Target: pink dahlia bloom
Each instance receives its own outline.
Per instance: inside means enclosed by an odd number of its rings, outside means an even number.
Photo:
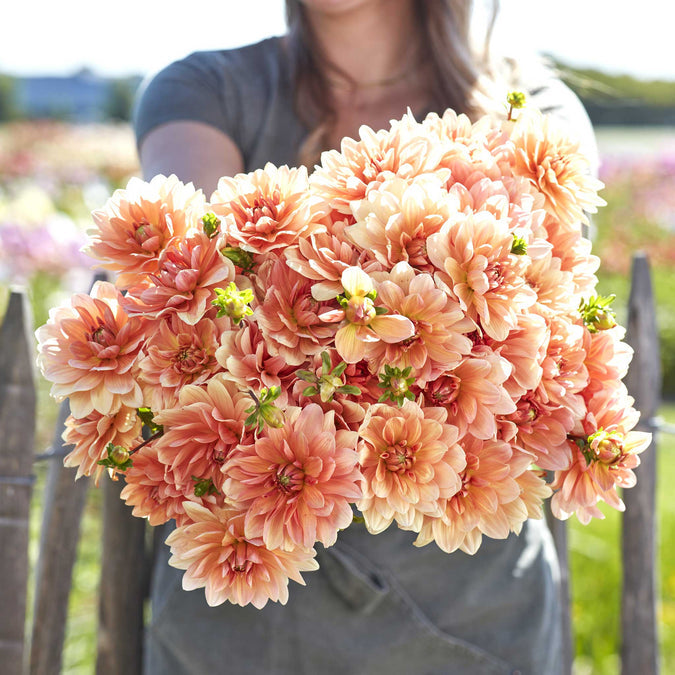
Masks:
[[[357,439],[355,431],[336,430],[333,412],[324,413],[318,405],[311,404],[303,408],[288,409],[286,423],[280,428],[265,427],[265,432],[252,443],[239,446],[223,468],[226,475],[225,491],[229,498],[246,511],[245,532],[248,538],[260,537],[268,548],[290,550],[298,547],[311,548],[317,540],[327,546],[334,544],[339,530],[347,527],[352,522],[353,514],[350,503],[361,497],[360,478],[355,447]]]
[[[584,212],[595,213],[598,206],[604,205],[605,201],[596,194],[604,185],[592,176],[587,158],[579,150],[579,143],[573,140],[545,116],[539,113],[522,114],[514,126],[511,138],[515,146],[515,160],[513,168],[515,174],[526,177],[546,198],[545,208],[549,213],[569,224],[587,222],[587,218]]]
[[[185,508],[190,520],[174,530],[165,541],[171,548],[172,557],[169,562],[173,566],[186,571],[183,577],[183,590],[191,590],[204,587],[207,604],[213,607],[227,601],[242,606],[250,604],[261,610],[271,600],[285,604],[288,599],[288,579],[304,585],[301,573],[318,569],[314,550],[295,549],[291,551],[271,550],[263,545],[261,539],[250,539],[244,535],[244,513],[230,507],[209,508],[186,501]]]
[[[536,294],[526,283],[523,275],[527,256],[512,255],[513,236],[506,221],[496,219],[488,212],[480,212],[454,221],[448,221],[438,233],[430,236],[428,248],[430,260],[440,272],[441,279],[458,299],[462,308],[468,316],[478,322],[489,336],[496,340],[504,340],[510,330],[516,328],[518,313],[532,305],[536,300]]]
[[[247,251],[258,254],[280,251],[292,245],[300,238],[326,229],[322,221],[328,213],[328,206],[321,198],[310,192],[306,168],[276,167],[269,163],[263,168],[248,174],[238,174],[232,178],[224,177],[219,180],[217,189],[212,196],[210,206],[216,214],[224,218],[224,227],[229,245],[238,246]]]
[[[214,505],[223,501],[219,495],[209,494],[199,497],[194,494],[194,482],[187,490],[185,486],[178,486],[169,467],[159,460],[156,447],[153,442],[132,455],[133,466],[125,472],[125,485],[120,496],[132,510],[134,516],[147,518],[150,525],[157,526],[174,519],[179,526],[189,520],[184,507],[185,501]]]
[[[458,549],[473,555],[479,547],[483,534],[498,539],[506,538],[511,530],[507,506],[521,495],[521,490],[517,477],[527,470],[532,459],[527,453],[515,452],[508,443],[497,439],[479,440],[468,434],[461,440],[466,456],[466,468],[460,473],[461,487],[453,496],[441,502],[441,517],[426,517],[415,544],[420,547],[434,541],[445,552],[450,553]]]
[[[407,401],[400,408],[382,404],[371,406],[359,431],[359,455],[363,476],[363,498],[356,504],[362,513],[369,532],[376,534],[382,532],[395,520],[401,528],[419,531],[425,515],[440,516],[440,500],[451,498],[461,486],[459,475],[465,468],[465,454],[458,444],[458,429],[447,422],[447,412],[441,408],[422,408],[412,401]]]
[[[334,150],[322,153],[320,166],[315,170],[310,178],[312,190],[327,200],[332,208],[343,214],[351,215],[351,202],[363,199],[370,185],[397,176],[411,181],[415,176],[432,171],[437,167],[441,152],[436,137],[420,129],[412,117],[406,115],[400,122],[393,123],[391,129],[376,132],[364,125],[359,130],[359,141],[348,138],[342,140],[340,151]]]
[[[103,262],[101,267],[117,272],[116,285],[123,290],[142,281],[146,275],[156,273],[160,255],[173,237],[185,237],[199,229],[205,210],[205,200],[201,191],[196,191],[191,183],[184,184],[174,175],[167,177],[158,174],[149,183],[133,177],[125,189],[116,190],[101,210],[93,211],[92,216],[96,229],[89,231],[89,243],[85,250],[88,255]]]
[[[235,279],[235,269],[233,263],[221,254],[222,237],[210,238],[202,232],[197,232],[185,239],[175,238],[160,256],[157,272],[149,276],[145,282],[130,288],[124,303],[129,315],[142,315],[155,320],[175,313],[185,323],[194,325],[210,310],[215,288],[226,286]]]
[[[607,388],[589,396],[587,402],[588,412],[579,428],[575,429],[574,438],[577,442],[570,441],[573,453],[573,460],[565,469],[556,472],[552,488],[557,491],[552,498],[552,511],[557,518],[566,519],[574,512],[582,523],[587,524],[592,517],[605,518],[596,503],[603,501],[618,510],[623,511],[625,507],[617,492],[616,487],[627,488],[633,487],[636,481],[633,469],[639,465],[639,454],[647,448],[651,441],[651,434],[632,430],[640,414],[632,408],[633,399],[627,395],[625,387],[620,384],[613,388]]]
[[[350,267],[343,272],[341,280],[345,295],[343,309],[326,312],[319,317],[325,322],[342,322],[335,336],[335,347],[341,358],[348,363],[357,363],[366,356],[367,348],[380,340],[390,344],[411,338],[414,334],[414,324],[404,316],[389,314],[379,314],[372,298],[375,293],[374,281],[359,267]]]
[[[194,477],[201,480],[212,480],[215,488],[221,492],[224,477],[220,469],[233,448],[241,442],[250,440],[252,433],[243,426],[247,415],[245,411],[252,405],[252,400],[248,394],[239,390],[236,384],[227,380],[219,373],[212,377],[205,386],[187,385],[181,389],[177,406],[157,413],[154,420],[165,427],[164,435],[154,443],[160,461],[169,467],[173,474],[176,485],[187,493],[194,488]]]
[[[104,468],[96,463],[108,456],[107,448],[110,443],[124,447],[129,450],[140,442],[142,424],[134,408],[122,407],[115,413],[106,416],[94,410],[83,419],[77,419],[71,415],[67,418],[62,436],[64,443],[75,446],[64,459],[64,467],[77,467],[76,478],[93,475],[97,486]]]
[[[142,405],[142,393],[135,377],[135,362],[145,337],[146,323],[139,318],[129,317],[122,307],[122,296],[111,283],[97,281],[89,295],[77,293],[71,297],[70,305],[52,309],[47,323],[36,331],[38,342],[38,364],[44,377],[52,382],[51,395],[58,400],[69,398],[72,415],[80,420],[95,411],[103,415],[112,415],[123,407],[136,408]]]
[[[457,302],[437,287],[431,274],[417,274],[407,262],[396,264],[389,274],[376,274],[378,281],[377,288],[379,302],[392,313],[408,318],[414,326],[414,335],[402,341],[394,343],[380,341],[368,346],[366,356],[373,372],[380,372],[386,364],[402,368],[412,366],[418,385],[422,387],[429,381],[457,365],[471,350],[472,342],[465,334],[476,328],[474,322],[467,318]]]
[[[438,231],[451,214],[451,201],[440,180],[434,173],[415,177],[411,182],[399,176],[383,182],[375,189],[370,190],[363,200],[351,203],[355,224],[345,230],[346,237],[387,269],[400,262],[407,262],[418,271],[433,272],[433,266],[429,263],[427,253],[427,240],[430,235]]]
[[[572,272],[562,270],[562,261],[549,252],[545,255],[531,262],[524,274],[528,285],[537,295],[537,302],[530,310],[547,317],[564,314],[571,315],[575,313],[578,307],[580,298],[576,293],[576,289]]]
[[[599,331],[595,333],[591,333],[584,327],[585,366],[588,372],[589,382],[586,393],[595,393],[599,390],[607,388],[623,379],[626,374],[633,355],[633,349],[626,343],[622,341],[626,331],[622,327],[618,326],[611,329]]]
[[[254,318],[261,330],[270,354],[282,358],[287,364],[295,366],[302,364],[306,359],[320,352],[330,344],[335,334],[335,327],[322,319],[321,312],[328,309],[329,305],[317,302],[312,296],[311,291],[312,283],[304,277],[290,269],[283,260],[276,260],[269,268],[269,273],[261,280],[266,290],[264,300],[256,307]]]
[[[497,431],[497,423],[496,416],[514,412],[516,408],[514,403],[504,387],[504,383],[508,377],[511,369],[503,358],[488,349],[484,349],[480,358],[471,356],[463,359],[456,367],[427,383],[423,390],[424,400],[430,405],[441,406],[448,411],[449,419],[459,430],[460,438],[470,430],[475,437],[486,440],[493,437]]]
[[[225,370],[224,377],[233,381],[243,390],[251,389],[256,392],[274,386],[281,387],[281,395],[276,403],[284,408],[288,401],[287,390],[295,379],[296,367],[291,365],[281,355],[271,356],[262,332],[256,323],[242,322],[242,326],[224,332],[220,338],[221,345],[216,352],[216,359]]]
[[[156,330],[148,339],[144,347],[144,357],[139,361],[141,385],[144,391],[145,399],[154,411],[175,406],[180,389],[187,384],[201,384],[222,368],[216,359],[220,333],[229,327],[229,320],[225,318],[212,320],[204,317],[193,326],[184,322],[175,313],[160,322]]]
[[[287,249],[284,254],[288,266],[306,278],[319,282],[312,285],[311,293],[314,299],[321,301],[333,300],[342,292],[341,275],[348,267],[359,266],[367,273],[380,270],[381,266],[376,260],[367,260],[367,254],[361,252],[352,244],[344,239],[342,234],[319,233],[299,240],[297,246]]]

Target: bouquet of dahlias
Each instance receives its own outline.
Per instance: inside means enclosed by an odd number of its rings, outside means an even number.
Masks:
[[[632,354],[605,298],[595,295],[597,260],[581,230],[587,215],[603,203],[577,144],[539,112],[521,112],[517,119],[469,121],[451,111],[416,122],[410,114],[381,132],[362,127],[359,140],[344,139],[340,151],[326,152],[314,172],[268,164],[263,170],[222,178],[210,199],[173,176],[131,181],[94,214],[87,253],[117,275],[54,311],[39,331],[39,364],[57,399],[69,398],[72,411],[63,439],[75,447],[64,461],[81,475],[124,477],[123,499],[154,526],[175,519],[176,527],[167,540],[186,589],[204,587],[208,604],[286,602],[289,578],[303,584],[301,573],[316,569],[314,545],[331,546],[356,517],[375,535],[394,525],[417,533],[416,546],[433,542],[445,551],[476,552],[483,537],[505,538],[528,518],[542,518],[542,501],[552,495],[552,509],[557,517],[601,518],[598,501],[623,509],[616,487],[629,487],[649,434],[632,431],[638,416],[622,382]]]

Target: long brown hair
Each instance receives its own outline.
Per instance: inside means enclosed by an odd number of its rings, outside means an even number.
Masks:
[[[425,52],[424,57],[431,64],[432,79],[430,102],[433,109],[441,113],[446,107],[473,117],[488,112],[488,98],[484,89],[485,81],[494,76],[491,66],[489,48],[490,36],[498,10],[499,0],[492,0],[491,17],[487,24],[483,50],[479,54],[471,47],[470,30],[473,7],[473,0],[416,0],[415,4]],[[296,112],[310,132],[299,151],[298,162],[311,165],[328,145],[327,140],[336,120],[335,102],[325,74],[327,70],[340,71],[322,53],[314,35],[304,8],[299,0],[286,0],[287,21],[289,29],[288,41],[289,55],[294,76]]]

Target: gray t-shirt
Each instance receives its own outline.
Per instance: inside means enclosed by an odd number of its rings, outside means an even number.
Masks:
[[[411,546],[415,536],[392,527],[378,536],[371,536],[358,524],[342,532],[335,547],[319,550],[320,571],[306,574],[307,587],[292,584],[288,605],[268,604],[262,611],[228,605],[208,608],[201,590],[189,593],[180,589],[181,572],[168,567],[168,547],[161,548],[153,575],[152,618],[147,628],[146,675],[177,675],[208,672],[247,674],[330,675],[498,675],[555,675],[561,671],[561,636],[558,565],[550,535],[543,521],[527,522],[520,536],[501,541],[486,540],[474,557],[458,552],[448,555],[432,544],[420,549]],[[158,125],[177,120],[201,121],[225,132],[241,150],[246,172],[268,163],[295,165],[297,148],[307,132],[293,110],[292,73],[278,37],[238,49],[196,53],[165,68],[144,86],[134,115],[137,142]],[[573,123],[591,157],[595,148],[590,124],[578,100],[561,82],[540,71],[529,89],[535,105]]]

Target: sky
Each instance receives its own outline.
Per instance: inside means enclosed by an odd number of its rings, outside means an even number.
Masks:
[[[284,32],[284,0],[190,0],[184,4],[169,0],[116,0],[111,3],[100,3],[89,0],[26,0],[12,3],[3,9],[3,24],[0,30],[0,72],[16,75],[68,75],[84,67],[106,76],[148,75],[174,60],[200,49],[219,49],[239,46]],[[595,67],[613,73],[628,73],[644,79],[675,79],[675,48],[674,44],[675,4],[665,0],[540,0],[501,0],[501,16],[496,33],[497,44],[506,43],[523,55],[531,51],[548,53],[571,65]]]

